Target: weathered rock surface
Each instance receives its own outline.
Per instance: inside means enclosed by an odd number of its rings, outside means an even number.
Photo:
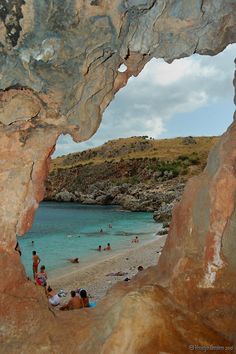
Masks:
[[[148,271],[146,282],[143,278],[136,283],[117,286],[108,298],[93,312],[88,310],[71,313],[62,313],[55,316],[48,310],[41,291],[27,280],[18,255],[14,250],[17,234],[22,235],[30,228],[38,203],[43,197],[49,159],[59,134],[70,133],[77,142],[88,139],[98,128],[104,110],[119,89],[124,86],[131,75],[138,75],[147,61],[155,57],[171,61],[194,53],[214,55],[220,52],[230,43],[235,42],[235,1],[225,0],[131,1],[65,1],[10,0],[1,2],[0,13],[0,86],[1,92],[0,125],[1,146],[0,151],[0,189],[1,193],[0,224],[1,228],[0,249],[1,280],[0,309],[1,353],[77,353],[147,353],[166,352],[183,353],[191,342],[198,344],[230,345],[235,338],[235,225],[234,221],[235,197],[235,126],[231,127],[211,157],[206,171],[201,178],[192,182],[187,189],[192,196],[190,200],[185,196],[175,213],[166,247],[162,255],[159,273]],[[123,62],[127,67],[126,73],[119,73],[118,69]],[[163,290],[155,283],[160,280],[169,288]]]
[[[188,184],[181,201],[175,209],[168,236],[158,267],[158,278],[161,279],[161,283],[168,287],[179,303],[186,304],[187,299],[194,297],[196,301],[188,301],[188,307],[193,311],[205,315],[215,328],[232,340],[236,340],[235,326],[236,322],[236,286],[233,280],[236,273],[236,265],[235,258],[236,246],[234,229],[236,180],[235,173],[236,149],[236,123],[234,122],[210,154],[208,164],[203,174],[199,177],[193,178]]]
[[[135,211],[148,211],[152,212],[155,211],[154,216],[154,220],[161,222],[170,220],[171,218],[173,206],[180,200],[185,184],[183,178],[178,178],[180,179],[171,180],[160,183],[153,183],[153,185],[149,185],[142,183],[136,185],[126,184],[122,184],[118,186],[114,186],[110,183],[100,183],[97,189],[97,184],[88,186],[87,193],[80,192],[80,190],[74,191],[73,186],[67,183],[69,191],[64,188],[58,192],[54,189],[50,194],[48,190],[46,199],[67,202],[75,201],[84,204],[88,204],[109,205],[107,204],[119,205],[128,210]]]

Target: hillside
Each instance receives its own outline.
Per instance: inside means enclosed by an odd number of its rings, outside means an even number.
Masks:
[[[218,141],[218,137],[193,137],[156,140],[143,136],[109,141],[101,146],[96,148],[77,153],[70,154],[56,158],[52,162],[48,180],[46,186],[46,200],[76,201],[87,204],[119,204],[125,208],[138,211],[143,210],[152,211],[162,209],[167,212],[180,197],[187,179],[192,176],[200,173],[205,167],[210,148]]]

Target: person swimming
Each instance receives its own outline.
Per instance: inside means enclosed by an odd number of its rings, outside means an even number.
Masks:
[[[72,259],[67,259],[69,262],[74,263],[79,263],[79,258],[70,258]]]
[[[104,250],[108,251],[112,250],[111,249],[110,243],[107,243],[107,245],[104,249]]]

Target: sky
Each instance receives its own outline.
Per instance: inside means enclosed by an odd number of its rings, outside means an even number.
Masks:
[[[236,56],[236,44],[229,46],[221,53],[213,57],[196,55],[186,58],[176,60],[170,64],[166,63],[162,60],[152,59],[145,67],[138,77],[131,77],[125,87],[119,91],[104,113],[101,125],[95,135],[86,142],[75,143],[69,135],[59,137],[54,157],[72,152],[81,151],[101,145],[108,140],[124,137],[145,135],[158,139],[169,138],[181,136],[202,136],[221,135],[232,122],[235,107],[233,101],[234,91],[232,83],[235,69],[234,60]]]

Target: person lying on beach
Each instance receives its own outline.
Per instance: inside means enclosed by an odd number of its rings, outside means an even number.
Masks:
[[[106,276],[123,276],[129,274],[126,272],[119,271],[115,273],[114,272],[106,274]]]
[[[70,310],[79,309],[84,307],[83,304],[82,298],[80,296],[76,296],[76,292],[75,291],[71,291],[71,298],[68,303],[59,308],[63,311],[66,310]]]
[[[67,259],[69,262],[74,263],[79,263],[79,258],[70,258],[72,259]]]
[[[49,302],[52,306],[56,306],[60,304],[61,299],[58,293],[55,292],[57,291],[54,291],[49,285],[48,288],[46,290],[46,296],[48,297],[49,301]]]
[[[100,244],[96,250],[100,252],[102,249]]]
[[[40,270],[35,276],[36,283],[41,286],[42,286],[46,287],[47,285],[47,273],[45,271],[45,267],[43,264],[40,268]]]
[[[133,240],[132,238],[132,243],[139,243],[139,239],[137,235]]]
[[[111,249],[110,243],[107,243],[107,246],[103,249],[106,251],[110,251]]]

